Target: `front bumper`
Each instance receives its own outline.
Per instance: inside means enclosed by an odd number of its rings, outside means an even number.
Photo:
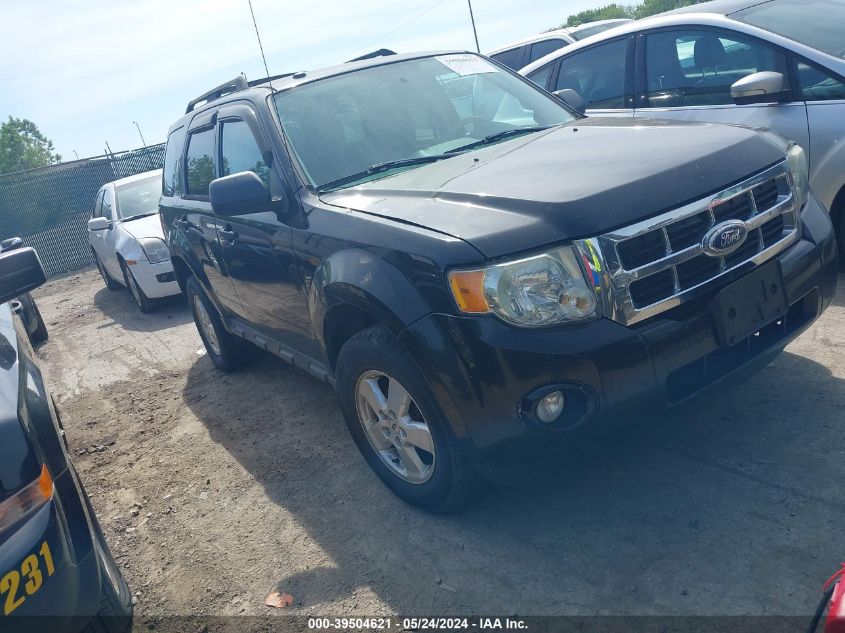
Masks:
[[[145,260],[139,260],[130,267],[133,275],[146,296],[151,299],[160,298],[180,294],[181,290],[176,280],[173,267],[170,261],[153,264]]]
[[[430,314],[405,330],[401,338],[421,367],[458,440],[481,463],[501,464],[529,459],[580,436],[598,435],[634,418],[637,411],[653,411],[682,402],[714,384],[762,366],[808,326],[830,305],[836,288],[836,242],[828,215],[813,197],[802,212],[803,238],[775,258],[780,263],[789,310],[785,316],[761,328],[760,334],[731,346],[720,346],[708,305],[716,291],[629,328],[608,319],[543,330],[516,329],[493,317],[460,317],[442,314]],[[594,397],[595,405],[585,423],[574,430],[555,432],[540,430],[520,413],[520,402],[535,390],[549,384],[575,384]],[[723,287],[750,272],[752,264],[725,276]]]

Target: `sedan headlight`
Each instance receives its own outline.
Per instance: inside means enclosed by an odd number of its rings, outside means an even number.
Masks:
[[[153,264],[165,262],[170,260],[170,253],[164,241],[158,238],[141,238],[138,241],[145,254],[148,261]]]
[[[571,247],[561,247],[543,254],[474,270],[456,270],[449,273],[449,284],[460,312],[475,314],[493,313],[508,323],[522,327],[539,327],[594,318],[596,314],[597,300],[594,291],[586,282]]]
[[[808,199],[810,190],[809,183],[809,174],[808,161],[805,152],[799,145],[793,144],[787,153],[787,164],[792,177],[793,193],[799,209],[803,209]]]

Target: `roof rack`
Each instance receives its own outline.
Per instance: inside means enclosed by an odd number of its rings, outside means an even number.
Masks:
[[[248,86],[252,87],[271,82],[275,80],[284,78],[289,77],[295,74],[294,72],[290,72],[277,75],[266,77],[261,78],[254,80],[248,82]]]
[[[232,80],[220,85],[190,101],[186,109],[186,114],[194,110],[197,105],[211,102],[225,95],[247,89],[249,84],[244,76],[240,75]]]
[[[347,63],[361,61],[378,57],[396,55],[396,52],[389,49],[382,48],[363,55],[347,61]]]

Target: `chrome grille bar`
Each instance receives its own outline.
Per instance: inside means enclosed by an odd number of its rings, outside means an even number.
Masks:
[[[602,278],[602,285],[597,290],[601,296],[605,316],[626,325],[636,323],[678,306],[706,291],[714,281],[726,273],[750,262],[758,265],[770,259],[799,239],[800,224],[794,199],[791,176],[784,161],[723,191],[674,210],[594,238],[576,241],[575,245],[584,260]],[[704,253],[704,235],[713,227],[734,217],[737,212],[748,228],[747,240],[734,252],[718,258]],[[673,251],[671,236],[673,227],[680,227],[685,240],[695,236],[696,242]],[[688,288],[684,286],[678,269],[683,263],[686,273],[700,274],[703,270],[706,277]],[[631,286],[650,277],[647,292],[656,293],[653,297],[639,297]],[[758,194],[765,194],[768,200],[777,192],[774,203],[761,209],[754,188],[765,185]],[[781,228],[780,234],[768,245],[763,228],[770,222],[777,222],[769,230]],[[620,255],[620,245],[626,244],[627,259],[637,260],[645,257],[648,261],[626,261],[626,257]],[[665,254],[657,256],[660,240],[666,245]],[[641,242],[650,249],[638,252],[635,247]],[[726,216],[718,219],[717,211],[728,212]],[[695,233],[689,232],[700,224],[701,228]],[[747,196],[747,203],[739,197]]]

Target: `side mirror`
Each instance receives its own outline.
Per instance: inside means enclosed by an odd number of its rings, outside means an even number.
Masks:
[[[562,100],[573,109],[583,114],[586,108],[586,103],[582,96],[576,91],[573,89],[568,88],[559,90],[552,93]]]
[[[32,247],[24,247],[0,254],[0,303],[5,303],[42,285],[46,280],[46,275],[37,252]]]
[[[111,228],[112,224],[113,223],[104,217],[96,217],[88,220],[87,226],[89,231],[98,231],[107,229]]]
[[[757,103],[770,103],[780,101],[784,93],[784,76],[780,72],[764,71],[748,75],[731,85],[731,99],[738,105]]]
[[[270,191],[258,175],[250,171],[245,171],[219,178],[212,181],[209,187],[209,195],[212,208],[215,214],[222,216],[232,216],[246,214],[269,209],[271,199]]]

